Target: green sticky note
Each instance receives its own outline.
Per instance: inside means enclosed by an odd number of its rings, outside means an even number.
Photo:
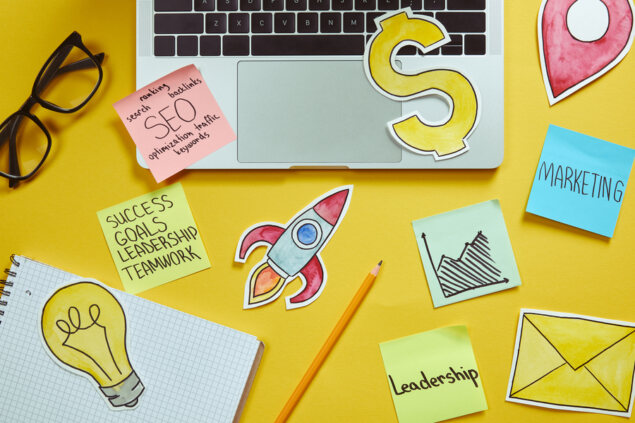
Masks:
[[[183,189],[180,182],[105,209],[97,213],[105,237],[112,256],[126,291],[132,293],[138,293],[210,267],[210,263]]]
[[[413,227],[434,307],[438,307],[518,286],[521,282],[499,201],[491,200],[422,219],[413,222]]]
[[[396,413],[400,423],[410,423],[437,422],[485,410],[487,409],[487,404],[468,332],[466,326],[452,326],[425,332],[379,344]]]

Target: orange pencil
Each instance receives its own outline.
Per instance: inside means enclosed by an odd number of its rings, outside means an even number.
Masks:
[[[333,347],[370,289],[378,273],[383,261],[380,261],[365,279],[349,305],[337,323],[300,382],[280,413],[275,422],[282,423],[286,421],[301,397]]]

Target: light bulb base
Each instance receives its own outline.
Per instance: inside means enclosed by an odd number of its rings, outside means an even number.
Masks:
[[[139,396],[144,392],[144,387],[134,370],[128,377],[118,384],[110,387],[100,387],[101,392],[108,398],[113,407],[127,407],[131,408],[137,405]]]

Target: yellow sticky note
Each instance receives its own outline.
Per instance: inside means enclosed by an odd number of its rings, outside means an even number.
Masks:
[[[386,342],[379,344],[388,380],[389,387],[399,422],[408,423],[437,422],[485,410],[487,406],[480,376],[466,326],[454,326],[437,329]]]
[[[209,260],[181,184],[177,183],[97,212],[101,225],[110,251],[126,291],[132,293],[138,293],[210,267]]]

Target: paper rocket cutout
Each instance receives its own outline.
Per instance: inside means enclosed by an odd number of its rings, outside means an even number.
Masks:
[[[543,0],[538,20],[538,37],[542,71],[549,100],[552,105],[575,92],[606,73],[620,62],[630,50],[633,40],[633,7],[632,0]]]
[[[270,222],[265,222],[249,227],[240,237],[234,261],[244,263],[254,249],[259,246],[267,246],[267,251],[263,260],[252,268],[245,284],[244,309],[262,306],[276,300],[282,293],[286,285],[298,276],[303,282],[302,288],[294,294],[286,298],[286,309],[293,309],[303,307],[313,302],[321,295],[327,280],[327,274],[320,252],[326,245],[339,226],[348,208],[353,187],[349,185],[334,189],[321,196],[293,217],[286,225]]]

